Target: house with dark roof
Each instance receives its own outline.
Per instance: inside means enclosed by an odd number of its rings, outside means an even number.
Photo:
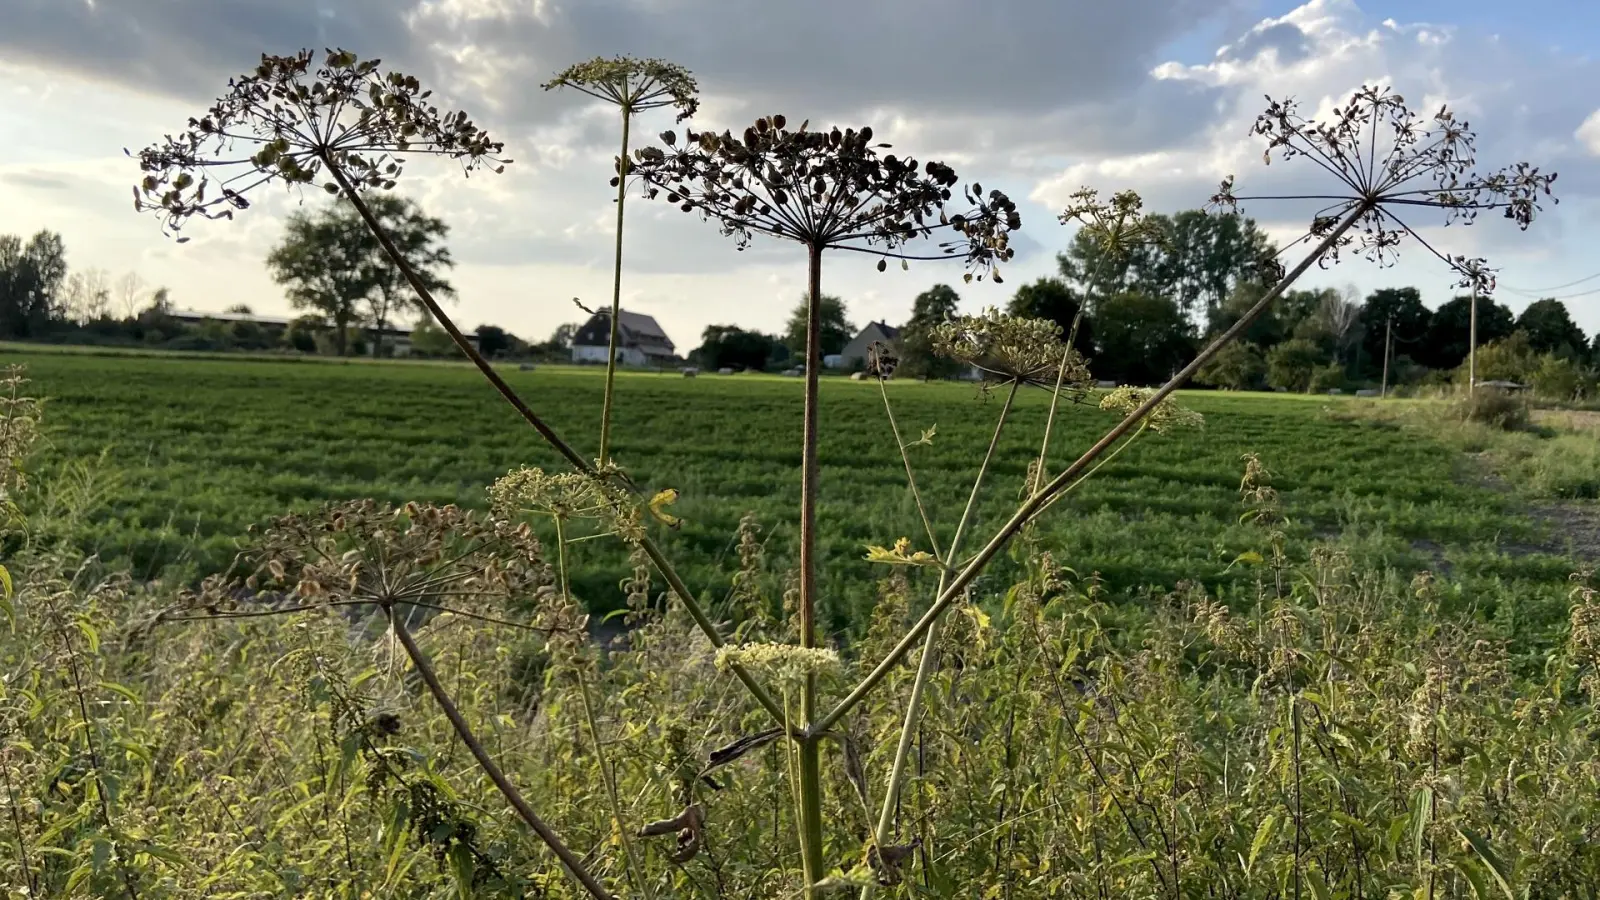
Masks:
[[[838,367],[852,369],[865,365],[869,347],[875,342],[881,342],[898,351],[898,339],[900,335],[900,329],[882,322],[875,321],[869,323],[839,354]]]
[[[670,365],[677,360],[674,344],[652,316],[621,310],[619,318],[619,339],[618,362],[625,365],[644,366]],[[572,344],[572,360],[576,363],[605,363],[607,359],[610,330],[610,310],[603,310],[594,314],[575,334]]]

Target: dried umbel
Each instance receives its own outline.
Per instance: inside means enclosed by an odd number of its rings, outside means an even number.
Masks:
[[[1002,380],[1054,388],[1059,379],[1064,393],[1078,400],[1088,389],[1091,379],[1086,363],[1076,349],[1069,349],[1062,339],[1060,326],[1050,320],[1013,316],[991,307],[978,316],[964,316],[944,322],[934,328],[930,334],[933,352],[959,362],[974,366]]]
[[[900,357],[889,345],[881,341],[875,341],[869,344],[866,363],[866,373],[881,380],[888,380],[892,377],[900,362]]]
[[[1158,433],[1165,433],[1176,430],[1203,428],[1204,418],[1200,413],[1181,407],[1169,397],[1164,397],[1152,408],[1144,420],[1149,429]],[[1152,389],[1126,386],[1114,389],[1101,398],[1100,409],[1126,414],[1142,405],[1155,393]]]
[[[318,512],[280,517],[261,534],[254,547],[240,557],[253,569],[242,582],[221,577],[209,578],[199,593],[185,598],[189,607],[204,607],[211,615],[228,614],[244,603],[287,604],[290,608],[369,604],[388,609],[400,604],[478,616],[491,615],[513,598],[528,597],[554,581],[532,530],[449,506],[409,504],[401,508],[366,500],[336,504]]]
[[[877,153],[891,145],[873,142],[873,129],[810,131],[806,122],[791,132],[783,115],[758,118],[743,134],[686,131],[682,138],[671,130],[660,135],[665,146],[636,150],[633,171],[645,182],[647,197],[660,197],[717,223],[744,248],[756,233],[799,242],[813,248],[849,249],[905,259],[940,259],[963,253],[971,276],[981,277],[997,263],[1013,257],[1007,235],[1022,225],[1014,203],[1004,193],[972,184],[961,193],[971,208],[954,214],[945,210],[960,179],[948,165]],[[941,254],[919,256],[907,250],[907,244],[945,228],[959,236],[939,244]]]
[[[1083,186],[1071,195],[1069,204],[1057,218],[1063,224],[1079,223],[1081,229],[1090,235],[1098,249],[1114,258],[1126,258],[1133,248],[1142,245],[1167,243],[1168,237],[1156,223],[1146,218],[1142,211],[1142,199],[1137,192],[1130,190],[1119,191],[1108,201],[1101,201],[1097,190]]]
[[[1341,248],[1351,247],[1380,264],[1392,264],[1403,235],[1409,234],[1462,275],[1464,287],[1493,288],[1481,266],[1468,266],[1463,258],[1447,256],[1431,246],[1396,213],[1400,207],[1432,207],[1446,212],[1446,223],[1472,223],[1480,211],[1497,209],[1525,230],[1540,210],[1540,196],[1550,197],[1556,176],[1522,161],[1489,174],[1477,174],[1473,132],[1444,105],[1429,119],[1408,108],[1402,97],[1386,87],[1362,86],[1345,105],[1334,108],[1327,122],[1302,117],[1294,100],[1272,101],[1258,118],[1251,133],[1268,139],[1263,160],[1307,158],[1342,184],[1343,193],[1326,195],[1332,202],[1316,212],[1306,240],[1319,242],[1335,233],[1347,216],[1356,215],[1353,227],[1338,234],[1320,256],[1319,265],[1336,261]],[[1212,205],[1236,211],[1241,200],[1292,198],[1236,195],[1231,175],[1212,198]]]
[[[643,59],[618,56],[608,59],[601,56],[569,67],[541,86],[546,91],[561,88],[572,88],[590,96],[615,104],[629,113],[672,106],[678,110],[677,121],[688,119],[698,110],[697,84],[688,70],[675,64],[655,58]]]
[[[416,78],[396,72],[380,73],[378,59],[360,60],[350,51],[329,50],[321,66],[313,69],[310,49],[291,56],[264,55],[254,72],[229,80],[229,91],[201,117],[188,119],[188,129],[136,154],[144,178],[134,189],[135,209],[160,213],[165,228],[176,233],[190,217],[231,218],[234,210],[249,207],[248,191],[274,181],[290,186],[311,184],[322,178],[327,192],[393,187],[401,173],[403,157],[418,154],[458,159],[466,172],[489,165],[498,173],[509,160],[498,158],[504,147],[475,125],[464,112],[443,111],[428,102],[432,91],[423,90]]]

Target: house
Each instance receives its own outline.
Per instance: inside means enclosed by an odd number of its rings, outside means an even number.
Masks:
[[[620,315],[618,363],[636,366],[663,366],[672,364],[677,358],[674,345],[652,316],[621,310]],[[572,344],[572,361],[576,363],[603,363],[607,361],[610,332],[610,314],[608,309],[594,314],[575,334]]]
[[[898,350],[898,341],[900,329],[882,322],[875,321],[869,323],[838,355],[839,360],[836,367],[853,368],[865,365],[870,346],[876,342],[882,342],[894,349]]]

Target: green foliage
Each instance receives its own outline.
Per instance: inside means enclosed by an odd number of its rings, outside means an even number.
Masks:
[[[1144,385],[1160,383],[1195,356],[1193,327],[1178,305],[1167,297],[1135,291],[1127,291],[1095,299],[1089,309],[1095,324],[1096,352],[1090,365],[1097,377]]]
[[[1433,313],[1422,303],[1420,291],[1413,287],[1379,289],[1366,297],[1360,317],[1365,326],[1363,337],[1363,354],[1373,371],[1381,371],[1385,350],[1385,324],[1390,324],[1388,338],[1392,344],[1394,355],[1414,355],[1418,343],[1427,337]]]
[[[1244,390],[1253,389],[1263,382],[1267,372],[1267,365],[1260,347],[1251,342],[1242,340],[1229,345],[1199,369],[1194,378],[1198,383],[1233,390]]]
[[[1478,423],[1496,429],[1509,431],[1526,429],[1529,424],[1529,411],[1525,399],[1508,391],[1480,386],[1476,389],[1463,395],[1455,404],[1455,414],[1463,421]]]
[[[1519,329],[1507,337],[1485,343],[1479,347],[1476,361],[1477,377],[1479,382],[1504,380],[1524,384],[1528,383],[1539,365],[1539,359],[1531,344],[1527,333]],[[1466,381],[1467,362],[1463,362],[1457,373],[1458,380]]]
[[[64,246],[60,234],[42,229],[25,242],[17,235],[0,235],[0,338],[24,338],[41,334],[51,322],[65,317],[61,294],[67,275]]]
[[[1066,282],[1058,278],[1044,277],[1018,288],[1007,306],[1007,312],[1012,315],[1050,320],[1060,326],[1062,335],[1072,337],[1073,346],[1086,357],[1092,354],[1095,346],[1093,321],[1086,314],[1080,318],[1081,298]]]
[[[691,354],[699,366],[714,371],[724,367],[762,371],[772,362],[788,357],[788,349],[777,339],[759,332],[749,331],[730,325],[710,325],[703,331],[701,345]]]
[[[1546,298],[1532,302],[1517,319],[1517,328],[1527,334],[1529,343],[1534,351],[1541,354],[1557,354],[1568,357],[1582,356],[1588,347],[1588,337],[1572,320],[1565,304],[1560,299]]]
[[[1414,348],[1413,355],[1418,361],[1434,369],[1454,369],[1467,359],[1469,346],[1470,316],[1473,304],[1471,296],[1457,296],[1436,309],[1431,317],[1426,341]],[[1477,333],[1479,346],[1510,336],[1515,330],[1515,320],[1509,308],[1481,295],[1478,299],[1478,312]]]
[[[915,296],[910,317],[901,328],[898,343],[900,358],[899,374],[911,377],[950,378],[960,374],[962,367],[956,362],[936,353],[932,341],[932,329],[957,316],[960,299],[959,294],[947,284],[937,284]]]
[[[1328,354],[1314,341],[1303,338],[1295,338],[1273,347],[1267,354],[1267,382],[1272,387],[1288,391],[1303,392],[1313,390],[1313,378],[1330,363]]]
[[[821,298],[819,307],[821,357],[840,353],[856,335],[856,327],[849,321],[843,300],[838,297],[824,294]],[[785,328],[783,341],[794,357],[803,358],[806,350],[807,316],[807,302],[803,297],[793,309]]]

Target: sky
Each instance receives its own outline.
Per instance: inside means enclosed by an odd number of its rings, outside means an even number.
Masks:
[[[166,287],[178,308],[218,311],[242,302],[263,315],[291,312],[262,262],[294,209],[327,202],[319,190],[300,196],[277,188],[231,222],[194,222],[183,245],[163,236],[157,218],[131,208],[137,165],[125,155],[183,128],[265,53],[340,46],[416,76],[506,144],[506,173],[465,178],[449,166],[410,165],[396,190],[450,225],[456,317],[464,325],[496,324],[533,341],[582,316],[571,299],[596,307],[610,301],[616,111],[575,92],[539,90],[556,70],[596,55],[660,56],[691,69],[702,91],[694,128],[738,131],[762,114],[872,129],[898,153],[937,160],[1016,199],[1024,222],[1002,284],[962,284],[960,263],[923,262],[878,273],[872,256],[838,253],[824,266],[824,291],[841,296],[854,323],[904,320],[917,293],[940,281],[957,286],[965,312],[1005,303],[1016,285],[1050,273],[1073,232],[1055,219],[1075,189],[1138,190],[1150,212],[1201,207],[1224,175],[1235,174],[1240,190],[1327,192],[1332,186],[1315,166],[1262,162],[1263,144],[1248,131],[1270,96],[1324,112],[1364,84],[1388,84],[1427,114],[1447,103],[1475,129],[1481,169],[1525,160],[1558,173],[1557,197],[1527,232],[1492,214],[1465,228],[1423,211],[1408,221],[1443,252],[1485,257],[1500,270],[1497,299],[1517,312],[1538,296],[1560,296],[1590,335],[1600,328],[1600,8],[1590,0],[1310,0],[1123,0],[1095,3],[1054,0],[816,0],[752,4],[745,0],[114,0],[0,0],[0,233],[61,232],[72,268],[94,267]],[[629,202],[623,307],[655,316],[684,353],[709,323],[779,331],[805,285],[805,254],[797,245],[761,240],[741,252],[714,227],[665,203],[634,198]],[[1369,290],[1414,284],[1431,307],[1450,298],[1454,276],[1414,243],[1388,268],[1355,257],[1307,275],[1302,285]],[[1306,209],[1256,202],[1243,209],[1282,243],[1305,233]],[[669,111],[641,114],[632,132],[647,141],[674,125]]]

